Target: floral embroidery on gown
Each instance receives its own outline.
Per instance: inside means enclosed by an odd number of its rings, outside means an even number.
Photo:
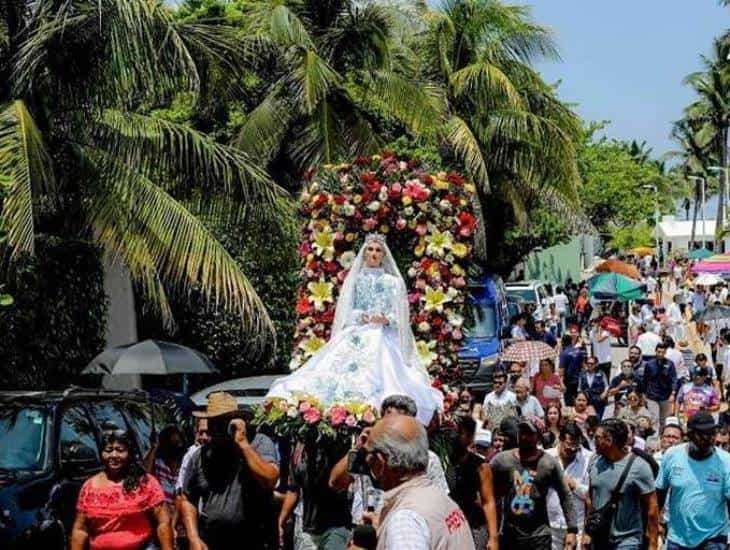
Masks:
[[[292,374],[275,382],[267,397],[288,397],[295,394],[312,395],[327,405],[341,402],[360,401],[369,403],[379,408],[384,397],[396,394],[407,394],[417,402],[419,420],[427,425],[436,410],[442,407],[441,393],[431,386],[423,368],[409,363],[404,359],[398,329],[406,329],[410,334],[410,327],[398,327],[404,316],[397,310],[406,290],[400,276],[387,273],[383,268],[362,267],[355,275],[354,287],[351,298],[343,292],[342,300],[349,300],[342,330],[335,332],[329,342],[319,350],[300,368]],[[383,314],[388,320],[388,324],[364,323],[362,319]]]

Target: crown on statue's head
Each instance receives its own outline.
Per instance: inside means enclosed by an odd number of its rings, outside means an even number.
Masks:
[[[376,242],[382,245],[386,245],[386,240],[385,235],[378,233],[371,233],[365,236],[365,243],[372,242]]]

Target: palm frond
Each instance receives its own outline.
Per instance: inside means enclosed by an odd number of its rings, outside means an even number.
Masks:
[[[487,167],[480,143],[465,120],[453,114],[445,123],[444,132],[444,138],[448,144],[452,147],[457,156],[463,163],[476,185],[479,186],[484,194],[489,193],[490,186]]]
[[[51,160],[45,148],[42,136],[25,104],[22,100],[16,100],[4,108],[0,114],[0,175],[9,181],[9,189],[4,201],[3,215],[5,227],[8,233],[8,243],[14,256],[22,252],[34,253],[34,216],[33,209],[34,197],[46,190],[52,190],[54,185],[54,177]]]
[[[341,80],[340,75],[323,59],[313,50],[300,50],[297,55],[297,61],[292,74],[293,95],[301,107],[302,112],[309,114],[313,113],[321,101],[331,88],[339,84]]]
[[[273,336],[273,326],[262,302],[236,262],[204,225],[181,204],[142,174],[102,150],[82,147],[83,154],[101,179],[91,207],[89,222],[98,238],[108,251],[123,255],[132,272],[137,281],[145,285],[148,292],[159,292],[159,287],[150,288],[150,282],[161,278],[180,291],[185,293],[197,287],[210,302],[240,315],[245,328],[257,335],[260,343]],[[136,235],[136,239],[121,237],[127,232]]]
[[[163,173],[170,175],[184,175],[202,188],[218,186],[232,192],[240,192],[246,202],[258,202],[262,208],[271,208],[275,203],[275,197],[286,193],[272,181],[264,170],[245,153],[233,147],[219,144],[204,134],[183,125],[145,115],[107,109],[97,121],[92,131],[96,145],[115,155],[129,165],[134,166],[144,174]]]
[[[497,66],[488,62],[481,61],[469,65],[451,74],[450,82],[456,97],[467,94],[476,102],[501,100],[507,105],[518,107],[522,105],[521,96],[509,77]]]
[[[247,115],[246,119],[234,141],[234,145],[240,149],[252,159],[256,159],[261,165],[265,165],[277,152],[295,114],[293,108],[283,97],[282,86],[274,86],[264,100]]]

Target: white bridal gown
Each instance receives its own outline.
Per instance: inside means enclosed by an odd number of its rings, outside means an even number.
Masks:
[[[383,398],[396,394],[405,394],[414,399],[418,408],[417,418],[425,425],[429,423],[435,411],[442,408],[442,394],[430,385],[430,381],[423,368],[406,364],[400,348],[397,327],[399,320],[395,305],[398,300],[398,293],[403,291],[398,277],[385,273],[382,268],[363,268],[356,278],[353,300],[344,328],[336,334],[301,367],[293,373],[275,382],[267,397],[289,397],[293,394],[307,394],[315,397],[327,405],[351,401],[361,401],[370,403],[379,409]],[[363,313],[368,316],[383,315],[390,321],[386,326],[373,323],[362,324]]]

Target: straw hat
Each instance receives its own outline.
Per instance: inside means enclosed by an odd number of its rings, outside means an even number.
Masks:
[[[210,394],[208,397],[206,411],[193,412],[193,416],[200,418],[211,418],[238,412],[238,406],[235,397],[226,392],[216,392]]]

